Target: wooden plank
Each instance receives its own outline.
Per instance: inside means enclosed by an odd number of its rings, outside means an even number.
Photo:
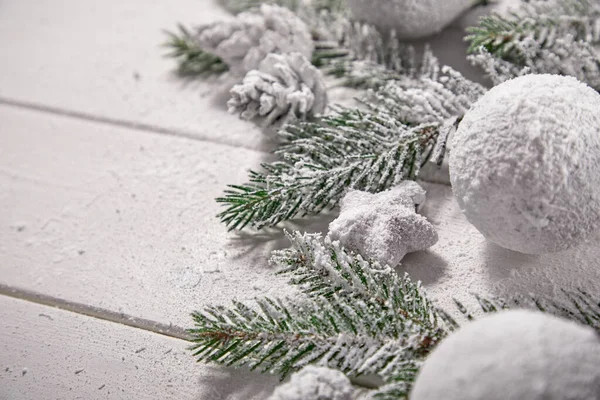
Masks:
[[[229,234],[214,216],[221,209],[212,199],[220,194],[227,183],[245,181],[246,169],[260,162],[260,154],[248,150],[111,128],[0,107],[0,208],[5,211],[0,214],[0,282],[13,287],[20,287],[63,299],[168,324],[189,327],[189,311],[208,303],[227,303],[233,296],[242,300],[265,294],[289,295],[295,293],[266,267],[269,250],[287,245],[280,232],[261,236]],[[427,184],[430,197],[424,213],[436,224],[441,241],[429,251],[412,254],[405,259],[403,269],[424,282],[431,293],[446,305],[450,305],[452,296],[468,297],[470,291],[486,294],[502,294],[518,291],[554,294],[561,288],[587,287],[597,291],[600,278],[597,263],[600,248],[597,237],[577,249],[554,255],[529,256],[504,250],[488,242],[465,220],[448,186]],[[317,225],[304,224],[300,229],[326,231],[330,216],[315,218]]]
[[[0,400],[48,399],[149,399],[258,400],[266,398],[278,381],[275,377],[197,364],[188,350],[189,343],[184,341],[16,299],[0,296]]]
[[[279,233],[276,240],[241,240],[234,234],[230,234],[215,216],[223,208],[213,200],[221,195],[227,184],[246,181],[247,169],[256,167],[263,157],[262,153],[217,144],[150,134],[0,106],[0,274],[0,284],[31,290],[55,297],[163,323],[189,327],[189,312],[207,303],[228,303],[231,298],[245,299],[269,293],[289,294],[291,290],[269,272],[266,261],[271,249],[286,243]]]
[[[165,39],[164,29],[175,29],[177,22],[189,26],[232,18],[212,0],[180,0],[168,2],[149,2],[141,0],[126,0],[113,3],[91,3],[74,0],[21,0],[3,3],[0,15],[0,46],[3,50],[3,61],[0,65],[0,101],[55,112],[131,125],[142,125],[146,130],[167,131],[177,135],[190,136],[257,149],[270,149],[272,145],[256,125],[238,120],[237,116],[227,114],[225,103],[228,97],[228,90],[239,78],[182,80],[173,74],[174,62],[161,56],[167,51],[159,46]],[[442,62],[452,66],[474,80],[482,80],[482,75],[465,60],[464,26],[474,24],[478,16],[489,8],[473,10],[442,33],[419,43],[429,42]],[[345,91],[331,90],[332,102],[340,101],[349,96]],[[514,0],[503,0],[499,6]]]
[[[175,30],[178,22],[191,26],[231,18],[214,0],[181,0],[170,2],[148,2],[141,0],[129,0],[112,3],[93,3],[74,0],[25,0],[3,2],[0,14],[0,48],[4,49],[0,68],[0,99],[53,112],[76,114],[83,118],[107,120],[130,125],[143,124],[147,130],[168,131],[179,135],[210,139],[215,142],[234,144],[256,149],[265,147],[264,134],[254,125],[227,113],[225,103],[228,97],[228,90],[237,78],[184,80],[174,74],[175,61],[163,57],[167,50],[161,47],[166,38],[164,30]]]

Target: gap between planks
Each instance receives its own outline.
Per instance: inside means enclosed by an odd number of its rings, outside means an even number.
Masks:
[[[119,312],[70,301],[26,289],[10,286],[0,283],[0,295],[23,300],[42,305],[53,307],[70,312],[140,329],[174,338],[190,341],[192,337],[184,328],[170,324],[169,325]],[[76,111],[72,111],[40,104],[9,99],[0,96],[0,105],[31,111],[35,111],[79,120],[146,132],[218,144],[235,147],[231,144],[192,135],[188,133],[141,123],[136,123],[117,119],[113,119]],[[433,179],[425,179],[430,182],[448,186],[446,182],[440,182]],[[236,146],[261,153],[266,152],[244,146]]]
[[[0,295],[14,298],[67,311],[86,316],[136,328],[174,338],[191,341],[192,337],[184,328],[170,324],[169,325],[146,319],[134,317],[130,315],[109,310],[80,303],[73,302],[25,289],[13,287],[0,283]]]
[[[95,123],[134,130],[144,132],[148,132],[161,135],[187,139],[202,142],[206,142],[233,147],[241,148],[261,153],[267,154],[271,153],[262,150],[221,140],[217,140],[199,135],[175,129],[166,128],[154,125],[101,116],[84,112],[69,110],[65,109],[32,102],[11,99],[0,96],[0,105],[32,111],[36,111],[48,114],[54,115]]]
[[[70,118],[83,121],[133,130],[143,132],[148,132],[161,135],[187,139],[199,142],[207,142],[236,148],[242,148],[264,154],[271,154],[272,152],[241,145],[193,134],[183,131],[142,123],[138,123],[130,121],[105,117],[83,112],[68,110],[58,107],[54,107],[42,104],[11,99],[0,96],[0,105],[21,109]],[[446,179],[437,177],[435,171],[430,173],[425,173],[423,177],[419,177],[420,180],[441,185],[450,186]]]

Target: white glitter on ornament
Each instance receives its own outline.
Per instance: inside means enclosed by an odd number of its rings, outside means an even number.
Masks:
[[[399,39],[412,39],[424,37],[440,32],[460,15],[473,5],[473,0],[348,0],[348,5],[354,17],[358,20],[366,22],[384,30],[394,29]]]
[[[500,312],[470,323],[440,343],[427,359],[417,378],[410,396],[410,400],[429,400],[434,399],[457,400],[565,400],[600,399],[600,338],[594,329],[538,312],[517,310]]]
[[[340,216],[329,224],[329,237],[333,240],[338,240],[342,246],[367,258],[378,260],[382,264],[396,266],[407,253],[426,249],[434,245],[438,239],[437,233],[432,225],[422,216],[415,212],[425,201],[425,192],[415,181],[405,181],[395,188],[376,194],[354,190],[347,193],[341,202]]]
[[[351,400],[352,394],[354,390],[349,379],[342,372],[323,367],[308,365],[298,372],[292,375],[290,381],[276,388],[269,400]]]
[[[466,217],[485,237],[503,247],[525,253],[540,254],[565,250],[580,243],[597,228],[600,218],[600,94],[574,78],[554,75],[527,75],[498,85],[485,94],[466,114],[453,138],[449,160],[450,176],[455,196]]]

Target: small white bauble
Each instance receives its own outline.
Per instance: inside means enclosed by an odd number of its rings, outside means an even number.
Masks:
[[[428,358],[418,375],[411,394],[411,400],[429,400],[433,399],[456,400],[567,400],[600,400],[600,337],[593,329],[538,312],[521,310],[500,312],[470,323],[440,343]]]
[[[574,78],[555,75],[527,75],[503,83],[490,90],[468,111],[453,137],[449,160],[450,176],[454,194],[465,216],[485,237],[503,247],[524,253],[539,254],[561,251],[577,245],[596,229],[600,221],[600,94]]]
[[[414,39],[429,36],[439,32],[474,4],[473,0],[347,0],[348,5],[355,19],[369,23],[380,29],[387,30],[394,29],[399,39]]]

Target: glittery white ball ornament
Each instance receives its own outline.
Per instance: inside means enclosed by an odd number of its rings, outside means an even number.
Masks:
[[[399,39],[414,39],[429,36],[441,31],[461,14],[473,5],[473,0],[347,0],[348,5],[355,19],[366,22],[384,30],[394,29]]]
[[[442,399],[447,400],[563,400],[600,399],[600,336],[591,328],[539,312],[521,310],[503,312],[487,316],[475,322],[470,323],[440,343],[425,362],[415,382],[410,398],[414,400]]]
[[[449,159],[450,176],[454,194],[465,216],[485,237],[503,247],[524,253],[539,254],[561,251],[577,245],[596,229],[600,221],[600,94],[574,78],[554,75],[527,75],[500,84],[484,95],[466,114],[453,138]]]

